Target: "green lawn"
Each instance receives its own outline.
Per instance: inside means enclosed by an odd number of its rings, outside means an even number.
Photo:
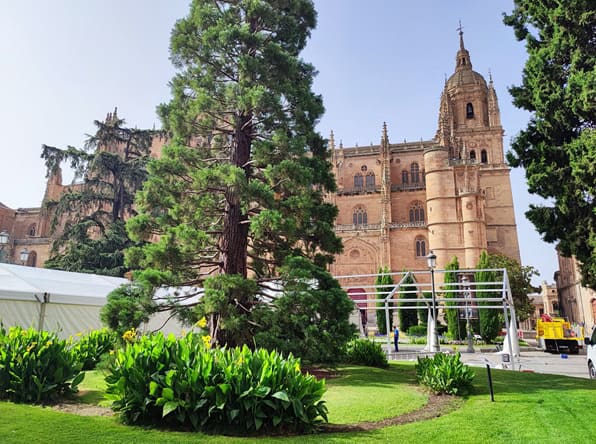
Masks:
[[[596,382],[588,380],[551,375],[512,372],[493,370],[496,403],[490,402],[484,368],[476,368],[475,394],[467,398],[459,409],[436,419],[360,433],[326,434],[281,438],[259,438],[258,443],[278,442],[299,443],[329,442],[334,443],[356,442],[361,443],[395,442],[406,443],[434,442],[459,443],[576,443],[591,442],[596,432]],[[256,438],[234,438],[188,433],[168,432],[121,425],[114,417],[82,417],[39,407],[0,402],[0,443],[69,443],[181,443],[256,442]],[[413,384],[413,365],[409,363],[393,363],[388,370],[353,367],[342,368],[344,376],[329,380],[327,398],[331,423],[348,423],[366,420],[378,420],[416,409],[426,402],[426,398]],[[89,402],[100,402],[103,383],[99,374],[91,373],[81,388],[86,391],[83,398]]]

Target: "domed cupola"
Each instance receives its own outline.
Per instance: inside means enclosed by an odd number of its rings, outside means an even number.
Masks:
[[[469,53],[467,49],[465,49],[463,38],[463,33],[461,23],[459,28],[460,44],[460,48],[456,56],[456,65],[455,72],[448,80],[446,86],[448,90],[450,90],[466,85],[479,85],[487,88],[487,84],[482,75],[472,70],[472,65]]]

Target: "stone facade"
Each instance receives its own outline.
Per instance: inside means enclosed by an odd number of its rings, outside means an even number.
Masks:
[[[544,281],[542,281],[540,289],[540,293],[534,293],[527,295],[534,308],[534,313],[526,320],[520,324],[520,329],[525,330],[535,330],[536,324],[536,320],[540,318],[542,314],[548,314],[552,316],[559,316],[561,315],[558,291],[555,284],[548,284]]]
[[[556,272],[554,277],[558,291],[561,311],[561,315],[567,318],[570,322],[584,324],[586,335],[590,334],[593,328],[596,327],[596,291],[582,286],[580,269],[578,261],[573,257],[565,257],[558,254],[559,270]]]
[[[500,122],[500,112],[492,78],[487,82],[473,68],[460,31],[460,47],[457,53],[455,72],[445,83],[440,100],[438,130],[433,139],[410,143],[390,143],[387,128],[383,123],[380,145],[345,147],[335,142],[336,135],[331,134],[330,146],[339,191],[329,198],[340,208],[336,231],[343,238],[344,250],[330,270],[336,275],[373,274],[382,266],[394,271],[427,269],[425,256],[432,250],[437,255],[437,266],[440,270],[456,255],[461,268],[475,268],[482,251],[501,253],[520,261],[509,169],[504,160],[503,145],[503,129]],[[353,279],[353,284],[371,285],[372,278]]]

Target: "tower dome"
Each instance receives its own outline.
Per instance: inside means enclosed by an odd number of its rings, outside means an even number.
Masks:
[[[467,49],[465,49],[463,38],[463,32],[460,24],[459,32],[460,38],[460,48],[456,56],[456,66],[454,74],[446,81],[446,89],[451,90],[466,85],[480,85],[487,89],[487,84],[483,76],[472,69],[472,65],[469,53]]]

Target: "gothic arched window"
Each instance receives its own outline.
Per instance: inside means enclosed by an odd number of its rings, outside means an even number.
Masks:
[[[483,149],[481,152],[481,162],[484,163],[488,163],[487,152],[487,151]]]
[[[375,176],[373,172],[369,172],[366,176],[366,190],[369,191],[374,191],[375,189]]]
[[[474,118],[474,109],[472,103],[467,103],[466,106],[466,118],[468,118],[469,119]]]
[[[476,153],[473,149],[469,154],[470,160],[475,161],[476,159]]]
[[[354,188],[357,190],[362,190],[363,186],[363,178],[362,174],[359,173],[354,176]]]
[[[402,184],[408,184],[408,172],[407,170],[403,170],[402,173]]]
[[[426,240],[423,238],[417,238],[415,241],[416,257],[425,257],[427,253],[426,252]]]
[[[365,208],[361,206],[359,206],[354,209],[353,216],[353,224],[356,225],[367,225],[367,213]]]
[[[425,220],[424,207],[422,203],[423,202],[417,201],[410,206],[409,213],[409,222],[412,223],[424,222]]]
[[[414,185],[420,182],[419,166],[418,163],[412,163],[410,169],[411,181]]]

